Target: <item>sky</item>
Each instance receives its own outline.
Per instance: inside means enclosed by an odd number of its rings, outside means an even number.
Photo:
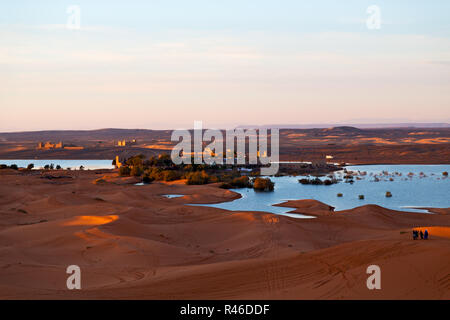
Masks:
[[[378,0],[307,1],[291,0],[176,0],[118,1],[110,0],[34,1],[17,0],[0,2],[0,131],[118,128],[166,129],[192,128],[194,121],[203,121],[203,127],[227,128],[239,125],[343,123],[450,122],[450,1]]]

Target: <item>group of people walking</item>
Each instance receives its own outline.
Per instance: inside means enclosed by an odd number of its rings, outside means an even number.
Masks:
[[[424,232],[421,230],[417,230],[413,229],[413,240],[417,240],[419,237],[420,235],[420,239],[422,239],[427,240],[429,236],[428,230],[426,228]]]

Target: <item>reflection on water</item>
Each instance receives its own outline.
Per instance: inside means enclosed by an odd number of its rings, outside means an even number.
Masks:
[[[450,171],[450,165],[366,165],[364,166],[350,166],[346,168],[353,176],[353,183],[346,183],[344,177],[347,173],[341,171],[334,174],[336,178],[343,180],[337,184],[328,186],[322,185],[302,185],[297,181],[303,177],[270,177],[275,183],[275,191],[266,193],[255,192],[251,189],[233,189],[233,191],[240,193],[242,198],[230,202],[208,205],[210,206],[229,210],[248,211],[264,211],[279,214],[290,212],[290,208],[276,207],[272,205],[288,200],[307,199],[316,199],[334,207],[338,210],[344,210],[367,204],[376,204],[390,209],[408,211],[423,211],[412,207],[450,207],[450,178],[442,176],[444,171]],[[390,191],[393,197],[386,197],[386,191]],[[364,195],[364,200],[359,200],[359,195]],[[337,193],[342,193],[343,197],[337,197]]]

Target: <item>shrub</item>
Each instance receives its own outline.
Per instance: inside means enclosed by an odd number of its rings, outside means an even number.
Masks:
[[[144,176],[151,181],[157,180],[161,180],[160,179],[161,173],[160,175],[161,170],[157,168],[153,167],[151,167],[144,171]]]
[[[143,178],[142,182],[148,184],[154,181],[154,178],[150,176],[146,173],[145,172]]]
[[[130,171],[129,175],[137,177],[141,176],[143,174],[143,170],[142,166],[138,165],[134,166],[133,166]]]
[[[220,181],[219,178],[215,175],[209,175],[209,178],[208,183],[215,183]]]
[[[161,177],[163,181],[172,181],[177,180],[181,178],[181,176],[177,171],[173,170],[165,170],[161,172]]]
[[[127,166],[121,166],[119,169],[119,175],[122,176],[129,176],[131,171],[131,169]]]
[[[314,185],[322,185],[323,183],[323,181],[316,177],[316,178],[311,180],[311,184]]]
[[[219,187],[223,189],[231,189],[234,187],[229,183],[222,183]]]
[[[27,167],[28,170],[32,170],[34,168],[34,164],[32,163],[30,163]]]
[[[359,199],[362,200],[364,200],[365,196],[364,198],[364,195],[359,195]]]
[[[448,172],[446,171],[442,173],[444,177],[445,175],[447,177],[448,176]]]
[[[150,167],[150,168],[146,170],[144,175],[148,177],[149,180],[154,181],[172,181],[177,180],[181,178],[181,174],[174,170],[163,170],[160,168],[154,167]]]
[[[299,182],[300,183],[306,185],[306,184],[310,184],[310,180],[306,178],[303,178],[298,180]]]
[[[198,171],[194,172],[188,173],[186,178],[187,178],[186,184],[191,185],[199,185],[206,184],[209,182],[209,178],[208,174],[205,173],[205,171]]]
[[[392,197],[392,193],[389,191],[387,191],[385,195],[387,197]]]
[[[337,183],[337,180],[335,179],[327,179],[323,181],[323,184],[326,185],[331,185]]]
[[[251,188],[252,186],[248,177],[249,176],[242,176],[233,179],[230,184],[234,187],[237,188]]]
[[[10,167],[10,169],[17,170],[18,170],[18,166],[15,164],[11,164]]]
[[[322,181],[322,180],[317,177],[313,179],[308,179],[304,178],[302,179],[298,179],[299,183],[307,185],[307,184],[318,185],[331,185],[337,183],[337,180],[333,178],[331,179],[326,179]]]
[[[338,197],[343,197],[343,194],[342,193],[338,193],[337,196]]]
[[[127,159],[125,162],[127,165],[135,167],[136,166],[142,166],[143,164],[143,160],[145,157],[144,155],[140,154],[135,156],[134,156]]]
[[[0,169],[6,169],[9,167],[5,164],[0,164]]]
[[[253,188],[257,191],[273,191],[274,189],[274,183],[268,178],[258,178],[260,177],[253,179]]]
[[[157,161],[157,165],[160,166],[171,166],[173,163],[170,155],[168,154],[160,154],[158,157]]]
[[[56,168],[57,170],[61,170],[61,166],[59,165],[57,165]]]

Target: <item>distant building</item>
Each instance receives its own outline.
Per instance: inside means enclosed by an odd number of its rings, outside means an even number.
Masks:
[[[122,164],[119,159],[119,156],[116,156],[115,160],[115,164],[116,168],[119,168],[123,165]]]
[[[43,142],[39,142],[37,148],[39,150],[57,149],[59,149],[63,148],[63,144],[61,141],[55,144],[49,141],[44,143]]]
[[[117,142],[117,146],[122,147],[124,147],[128,145],[133,145],[137,143],[136,139],[132,139],[131,141],[127,141],[124,139],[125,140],[120,140]]]

